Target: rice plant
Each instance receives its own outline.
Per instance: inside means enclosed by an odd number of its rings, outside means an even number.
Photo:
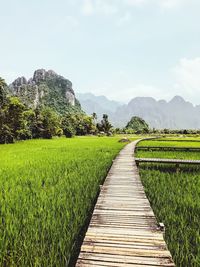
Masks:
[[[84,138],[65,139],[67,138],[48,140],[32,140],[9,145],[0,145],[0,266],[18,266],[22,267],[35,266],[68,266],[71,254],[74,248],[75,241],[77,240],[79,232],[85,223],[99,190],[99,186],[103,181],[114,157],[124,145],[118,142],[117,138],[82,137]]]
[[[196,267],[200,266],[200,167],[198,166],[194,167],[185,165],[180,167],[179,173],[176,173],[176,169],[173,165],[151,164],[140,164],[140,174],[145,190],[158,221],[164,223],[166,227],[166,231],[165,238],[177,267]],[[172,158],[195,159],[200,159],[200,152],[158,151],[138,151],[136,156],[143,157]],[[179,145],[180,142],[163,142],[159,145],[159,141],[146,141],[139,144],[140,145],[149,144],[153,145],[158,144],[159,146],[168,143],[165,145]],[[187,146],[189,142],[185,142],[181,145]],[[197,143],[191,145],[197,146]]]

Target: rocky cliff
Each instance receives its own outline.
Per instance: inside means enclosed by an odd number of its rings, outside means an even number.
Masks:
[[[62,113],[70,109],[81,109],[78,101],[75,96],[75,94],[72,88],[72,83],[67,79],[57,74],[51,70],[46,71],[45,69],[39,69],[34,72],[33,77],[28,80],[24,77],[20,77],[15,80],[9,87],[12,94],[19,97],[25,104],[32,108],[36,108],[44,105],[49,106],[53,108],[60,113]]]

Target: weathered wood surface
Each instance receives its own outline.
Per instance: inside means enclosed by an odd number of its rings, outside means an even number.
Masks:
[[[133,156],[133,152],[135,147],[136,142],[132,142],[125,147],[114,161],[112,166],[103,185],[97,202],[93,214],[91,221],[84,239],[76,265],[76,267],[101,267],[105,266],[120,267],[133,266],[142,267],[146,266],[150,267],[155,266],[175,266],[163,238],[163,234],[157,224],[154,214],[146,197]]]
[[[177,147],[171,146],[138,146],[137,145],[136,150],[149,151],[149,150],[152,151],[160,151],[158,150],[165,151],[191,151],[193,152],[198,151],[196,152],[200,151],[200,147],[179,147],[175,146]]]
[[[187,164],[191,165],[191,164],[195,165],[199,165],[200,164],[200,160],[185,160],[179,159],[157,158],[135,158],[135,161],[137,165],[140,163],[155,163],[174,164],[178,165],[181,164]]]
[[[175,139],[160,139],[160,137],[156,137],[158,138],[152,138],[151,141],[156,141],[163,142],[161,141],[166,142],[200,142],[200,138],[199,140],[195,139],[197,140],[193,139],[184,139],[186,140],[182,139],[177,139],[179,138]]]

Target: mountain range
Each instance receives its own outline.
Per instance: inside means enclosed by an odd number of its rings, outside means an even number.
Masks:
[[[147,122],[151,128],[162,129],[166,128],[171,129],[200,129],[200,105],[195,106],[191,103],[185,100],[180,96],[173,97],[170,101],[158,100],[158,101],[151,97],[134,97],[127,105],[116,101],[110,100],[105,96],[96,96],[91,93],[80,93],[75,95],[75,93],[72,87],[72,82],[60,75],[59,75],[52,70],[39,69],[34,72],[32,77],[28,80],[22,76],[13,81],[9,86],[9,90],[10,94],[19,97],[23,103],[32,108],[36,108],[42,106],[49,106],[61,114],[67,111],[85,112],[88,114],[96,113],[99,120],[101,119],[103,114],[107,114],[114,127],[125,127],[128,122],[134,116],[139,116]]]
[[[138,116],[142,118],[149,124],[151,128],[161,129],[165,128],[172,129],[200,129],[200,105],[195,106],[191,103],[185,100],[180,96],[175,96],[168,102],[164,100],[158,100],[158,101],[151,97],[136,97],[131,100],[128,104],[124,104],[114,101],[108,99],[104,96],[96,96],[87,92],[86,94],[78,94],[78,98],[81,104],[84,111],[89,114],[92,114],[92,112],[96,112],[98,117],[101,118],[104,113],[108,114],[110,119],[112,123],[115,127],[124,127],[131,118],[133,116]]]

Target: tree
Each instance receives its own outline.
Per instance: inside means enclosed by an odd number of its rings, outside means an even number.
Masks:
[[[95,124],[96,124],[97,119],[97,115],[94,111],[94,113],[92,113],[92,117]]]
[[[103,132],[107,134],[109,134],[110,130],[111,130],[112,126],[108,119],[108,115],[107,114],[103,114],[103,120],[102,118],[101,123],[97,123],[97,126],[98,130]]]
[[[7,124],[12,131],[15,139],[19,138],[18,137],[18,131],[25,129],[25,124],[24,115],[25,107],[17,97],[11,97],[8,99],[8,103],[5,108],[5,114],[6,118],[5,120],[5,124]]]
[[[69,112],[65,114],[65,115],[62,119],[62,127],[63,131],[67,138],[68,137],[72,137],[75,135],[81,135],[94,134],[96,131],[96,127],[93,121],[93,120],[92,116],[88,116],[82,113],[75,113]]]
[[[3,89],[7,86],[5,80],[4,79],[0,77],[0,107],[1,107],[5,99],[6,93],[5,94],[5,89]]]
[[[15,139],[22,140],[30,139],[32,137],[31,133],[27,119],[26,112],[26,108],[17,97],[8,97],[1,107],[0,112],[0,142],[3,143],[13,143]]]
[[[55,111],[48,107],[44,107],[41,111],[40,117],[41,123],[41,131],[40,133],[41,137],[45,138],[50,139],[53,137],[54,134],[55,136],[58,129],[59,127],[60,129],[60,120],[58,115]]]
[[[148,133],[149,131],[149,127],[147,123],[141,118],[136,116],[133,116],[126,126],[126,130],[133,130],[134,132],[139,134],[140,133]]]
[[[70,113],[66,113],[63,117],[61,121],[61,127],[65,136],[69,138],[73,137],[76,134],[75,125],[76,120],[75,115],[69,112]]]

